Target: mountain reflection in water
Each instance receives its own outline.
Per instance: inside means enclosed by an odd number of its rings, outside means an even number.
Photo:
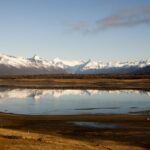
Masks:
[[[21,114],[38,114],[43,115],[47,114],[48,115],[81,114],[125,114],[130,112],[134,110],[135,112],[149,110],[150,108],[150,99],[149,101],[150,92],[134,90],[112,90],[107,91],[101,90],[73,90],[69,89],[65,90],[59,89],[18,89],[4,88],[0,88],[0,112],[7,112]]]

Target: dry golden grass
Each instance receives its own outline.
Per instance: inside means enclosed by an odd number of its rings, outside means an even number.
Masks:
[[[146,90],[150,90],[150,75],[42,75],[37,76],[39,75],[35,76],[12,76],[0,77],[0,86],[11,87],[16,87],[35,88],[81,88],[100,89],[133,89]]]
[[[133,146],[125,145],[121,143],[112,141],[110,141],[104,140],[106,141],[101,140],[97,141],[98,142],[92,144],[84,141],[83,143],[83,141],[68,139],[56,136],[42,134],[36,133],[26,132],[13,130],[7,129],[2,129],[1,127],[0,132],[0,150],[27,150],[25,149],[32,150],[109,150],[113,149],[118,150],[144,150],[144,148]]]

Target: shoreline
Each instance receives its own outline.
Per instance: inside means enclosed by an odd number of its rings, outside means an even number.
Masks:
[[[58,118],[56,117],[65,117],[69,116],[67,117],[72,116],[72,117],[81,116],[100,116],[98,117],[103,116],[107,116],[105,117],[110,116],[134,116],[132,115],[138,116],[142,116],[146,115],[144,116],[150,115],[150,110],[142,110],[144,111],[139,111],[124,113],[101,113],[89,114],[91,113],[87,114],[89,113],[83,114],[26,114],[6,112],[1,112],[0,110],[0,116],[6,115],[7,117],[7,115],[10,116],[17,116],[15,117],[19,116],[32,117],[47,117],[51,118],[51,117],[53,118],[54,117]]]
[[[141,91],[150,92],[150,87],[137,87],[139,86],[135,87],[136,86],[130,87],[124,87],[126,86],[122,87],[94,87],[88,86],[90,87],[86,86],[85,87],[83,86],[59,86],[61,85],[55,86],[48,86],[40,85],[42,86],[38,85],[32,85],[26,86],[28,85],[23,85],[25,83],[22,83],[22,85],[8,85],[10,84],[6,85],[1,85],[1,82],[0,84],[0,88],[4,88],[19,89],[37,89],[41,90],[39,89],[44,90],[60,90],[58,89],[63,90],[94,90],[109,91],[124,90],[136,90]]]

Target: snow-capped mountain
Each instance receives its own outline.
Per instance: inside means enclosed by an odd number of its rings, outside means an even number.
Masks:
[[[15,75],[36,74],[57,74],[66,73],[65,70],[58,67],[54,65],[49,61],[41,59],[41,58],[36,55],[31,58],[27,58],[17,57],[6,55],[0,54],[0,75]]]
[[[34,74],[63,74],[67,73],[76,74],[99,74],[124,73],[150,73],[150,60],[141,61],[127,62],[105,62],[89,60],[87,61],[82,60],[78,61],[70,61],[62,60],[58,58],[49,61],[43,59],[36,55],[31,58],[27,58],[11,56],[2,54],[0,54],[0,75],[24,75],[29,74],[27,75]]]

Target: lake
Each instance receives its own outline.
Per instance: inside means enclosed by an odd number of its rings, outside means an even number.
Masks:
[[[135,90],[115,90],[111,91],[97,90],[73,90],[67,89],[69,90],[47,89],[48,90],[42,89],[18,89],[4,88],[0,88],[0,112],[3,112],[19,114],[45,115],[60,115],[83,114],[126,114],[130,112],[136,112],[141,111],[150,110],[150,92],[141,91]]]

